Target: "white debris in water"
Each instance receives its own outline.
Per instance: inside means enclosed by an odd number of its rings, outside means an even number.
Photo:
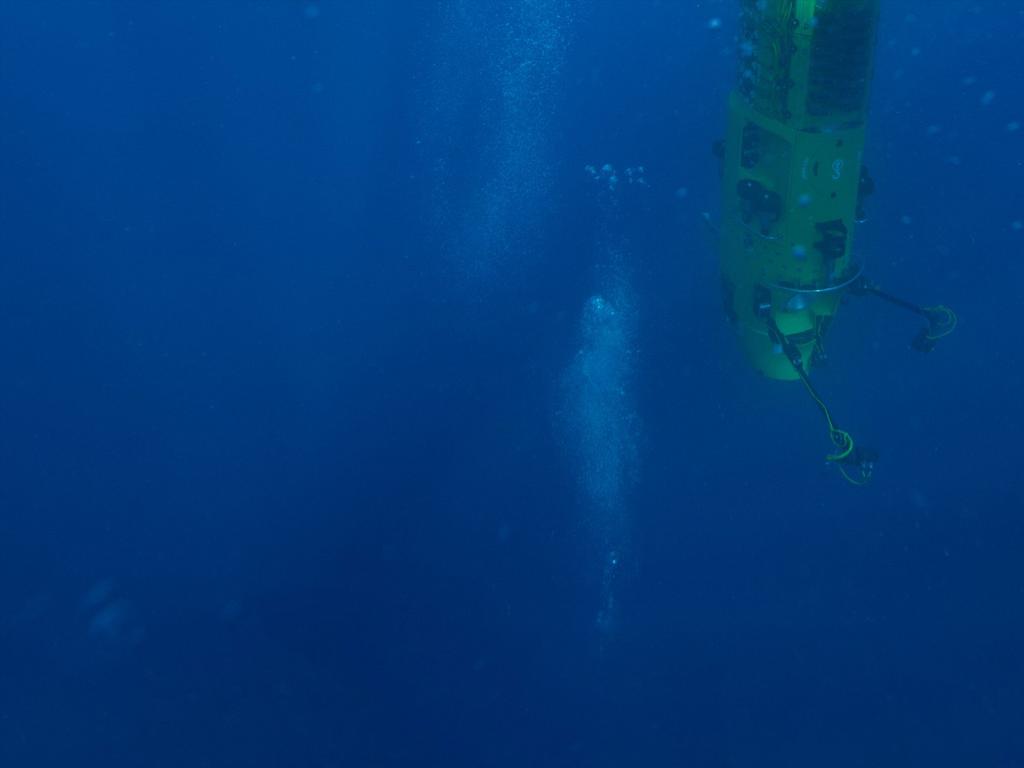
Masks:
[[[79,611],[85,623],[86,631],[89,638],[108,649],[126,649],[139,645],[145,634],[145,630],[138,620],[136,612],[129,601],[119,596],[112,579],[102,579],[94,584],[79,601]]]
[[[980,101],[981,105],[986,107],[991,105],[995,98],[995,92],[991,90],[988,90],[981,96]]]

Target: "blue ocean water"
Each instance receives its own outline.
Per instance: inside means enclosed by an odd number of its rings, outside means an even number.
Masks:
[[[910,300],[954,306],[960,327],[927,356],[908,350],[918,320],[877,302],[850,301],[832,329],[830,366],[813,373],[839,421],[881,454],[870,486],[851,488],[823,458],[830,448],[820,415],[799,386],[763,380],[748,367],[722,314],[714,235],[720,187],[711,144],[724,133],[726,100],[736,78],[738,3],[730,1],[435,0],[413,3],[68,0],[0,4],[0,373],[0,761],[5,766],[998,766],[1024,766],[1024,612],[1020,284],[1024,276],[1024,7],[1014,0],[883,0],[866,159],[878,187],[856,241],[874,280]]]

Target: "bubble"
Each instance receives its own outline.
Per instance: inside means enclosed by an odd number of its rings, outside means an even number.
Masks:
[[[991,105],[994,100],[996,95],[993,90],[987,90],[981,97],[979,101],[981,105],[986,107]]]
[[[522,273],[541,250],[536,245],[541,221],[546,214],[558,164],[551,130],[573,11],[568,0],[510,0],[496,5],[468,0],[441,0],[437,5],[438,23],[431,35],[430,76],[420,110],[422,152],[431,168],[429,199],[430,231],[441,251],[454,263],[457,288],[480,296],[500,284],[501,278],[511,271]],[[465,117],[470,111],[478,114],[470,129]]]
[[[645,170],[644,165],[626,168],[625,174],[629,184],[636,184],[642,186],[646,186],[647,184],[645,177]]]
[[[634,387],[636,352],[636,314],[633,290],[624,258],[626,251],[622,240],[605,230],[599,239],[600,260],[596,267],[600,291],[586,299],[581,310],[575,355],[562,374],[559,413],[560,434],[580,493],[584,527],[594,550],[593,567],[601,567],[601,591],[595,624],[603,640],[613,635],[618,611],[617,597],[623,560],[628,556],[628,490],[635,480],[639,463],[637,444],[639,432]]]

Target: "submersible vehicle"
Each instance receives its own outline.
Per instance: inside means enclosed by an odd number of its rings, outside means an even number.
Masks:
[[[849,432],[837,425],[825,400],[811,382],[809,370],[824,357],[824,340],[844,296],[874,296],[921,317],[925,322],[911,345],[925,353],[956,327],[956,315],[946,306],[920,306],[886,292],[867,277],[852,248],[855,226],[864,220],[864,202],[875,186],[862,160],[880,0],[741,0],[738,84],[729,97],[727,134],[715,147],[721,163],[722,201],[718,238],[724,306],[750,364],[766,378],[801,381],[825,419],[833,449],[827,457],[850,483],[863,484],[870,479],[878,454],[855,443]]]

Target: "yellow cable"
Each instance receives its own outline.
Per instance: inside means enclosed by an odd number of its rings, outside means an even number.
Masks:
[[[854,442],[849,433],[836,427],[832,419],[830,412],[825,404],[817,395],[807,381],[802,379],[809,394],[819,407],[825,416],[829,429],[830,438],[837,449],[840,449],[838,453],[826,455],[829,462],[840,462],[849,456],[854,451]]]
[[[853,453],[855,446],[852,436],[846,431],[836,427],[828,407],[817,394],[807,377],[803,372],[802,366],[794,362],[794,367],[798,374],[808,393],[817,405],[825,417],[829,428],[829,434],[831,441],[840,452],[826,455],[827,461],[836,463],[845,479],[853,485],[865,485],[869,476],[859,481],[849,475],[841,463]],[[775,332],[781,334],[775,325]]]
[[[865,476],[864,478],[859,480],[849,475],[844,466],[839,465],[840,472],[847,481],[856,486],[866,486],[870,478],[870,475]]]
[[[843,430],[836,430],[829,434],[835,446],[842,450],[837,454],[831,454],[827,456],[827,460],[834,462],[840,462],[848,457],[854,451],[854,444],[852,438],[849,433]]]
[[[927,339],[932,340],[940,339],[952,333],[955,329],[958,323],[958,319],[955,313],[950,309],[942,304],[938,306],[925,308],[925,312],[937,312],[944,313],[948,320],[949,326],[945,331],[937,335],[927,334]]]

